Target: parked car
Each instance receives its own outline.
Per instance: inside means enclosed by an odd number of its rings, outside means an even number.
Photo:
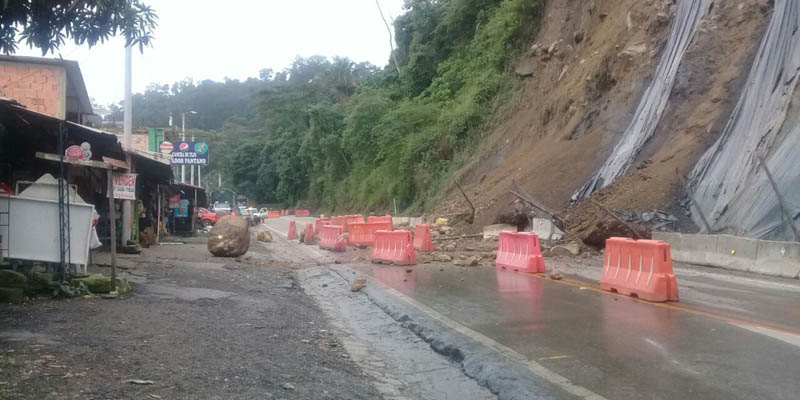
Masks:
[[[201,207],[195,207],[195,214],[199,220],[201,225],[205,227],[213,226],[219,220],[220,216],[218,213],[209,211],[208,209]]]

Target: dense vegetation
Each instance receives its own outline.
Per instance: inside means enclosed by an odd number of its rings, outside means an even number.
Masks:
[[[19,43],[25,42],[28,46],[40,49],[44,55],[50,52],[54,52],[69,40],[77,44],[87,44],[91,47],[119,34],[125,38],[127,46],[139,46],[140,51],[151,43],[153,31],[157,25],[157,15],[153,9],[139,0],[85,0],[81,1],[65,0],[18,0],[12,1],[4,0],[0,6],[0,52],[7,54],[15,54]]]
[[[215,166],[238,193],[245,193],[258,202],[302,204],[325,209],[388,208],[395,201],[400,209],[428,207],[450,175],[480,140],[481,129],[498,100],[513,87],[507,64],[537,28],[544,0],[407,0],[407,11],[394,21],[397,67],[392,64],[382,69],[341,58],[330,60],[320,57],[297,59],[290,68],[280,72],[263,71],[257,80],[176,84],[172,88],[154,87],[133,100],[138,124],[165,126],[168,109],[179,115],[181,110],[198,110],[192,126],[219,132],[214,138]]]

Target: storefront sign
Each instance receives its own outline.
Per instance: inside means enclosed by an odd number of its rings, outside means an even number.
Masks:
[[[178,194],[174,194],[169,196],[169,200],[168,207],[171,208],[175,208],[179,207],[180,195]]]
[[[162,154],[171,154],[173,150],[173,145],[172,143],[168,141],[160,142],[159,149]]]
[[[171,153],[172,157],[172,164],[179,165],[208,165],[209,147],[206,142],[177,142],[177,148],[173,149]]]
[[[91,159],[92,153],[90,144],[87,142],[83,142],[80,146],[74,145],[67,147],[65,151],[65,155],[66,157],[82,159]]]
[[[115,199],[132,200],[136,200],[136,180],[137,174],[125,173],[114,173],[113,178],[114,186],[113,190]]]

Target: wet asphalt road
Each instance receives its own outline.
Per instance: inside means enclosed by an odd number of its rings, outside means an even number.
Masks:
[[[798,373],[800,369],[800,284],[795,280],[783,280],[684,266],[676,268],[682,302],[676,305],[656,305],[598,291],[591,277],[599,275],[599,266],[570,264],[569,260],[548,258],[547,263],[576,276],[579,280],[552,281],[543,277],[499,270],[487,266],[470,268],[434,263],[415,266],[409,274],[404,267],[364,264],[350,266],[372,277],[456,326],[465,327],[477,337],[487,338],[509,348],[546,369],[603,398],[614,399],[798,399],[800,388]],[[266,221],[274,230],[287,232],[288,218]]]

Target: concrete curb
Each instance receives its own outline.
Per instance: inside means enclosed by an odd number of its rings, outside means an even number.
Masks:
[[[656,240],[661,240],[670,244],[673,261],[710,266],[734,270],[795,279],[800,278],[800,243],[769,241],[746,238],[728,235],[711,235],[653,232],[652,237]]]

